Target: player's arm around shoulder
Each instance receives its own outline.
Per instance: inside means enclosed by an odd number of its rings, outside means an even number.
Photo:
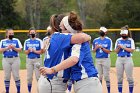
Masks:
[[[87,34],[83,33],[77,33],[73,35],[72,34],[71,40],[71,44],[77,44],[89,41],[91,40],[91,36]]]

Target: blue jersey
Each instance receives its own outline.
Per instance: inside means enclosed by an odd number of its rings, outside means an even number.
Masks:
[[[78,56],[79,60],[78,63],[75,65],[71,67],[71,79],[73,80],[77,80],[75,81],[90,77],[97,77],[97,73],[98,75],[96,68],[94,66],[92,57],[90,49],[90,45],[89,42],[85,42],[84,44],[83,42],[79,48],[80,49],[79,54],[79,58]],[[78,52],[78,49],[77,51],[75,47],[72,51],[75,51],[76,50],[76,52],[72,52],[72,55],[70,56],[76,56],[78,55],[74,55]]]
[[[120,38],[118,40],[117,38],[115,45],[115,50],[117,48],[119,44],[127,48],[135,49],[135,47],[134,40],[131,38],[126,39],[128,40],[122,40],[124,39]],[[127,56],[128,57],[132,56],[132,53],[127,51],[123,49],[120,49],[120,50],[117,54],[118,57],[122,57]]]
[[[6,39],[1,40],[0,44],[0,48],[5,48],[9,46],[9,45],[13,45],[17,48],[22,48],[21,42],[18,40],[20,39],[14,38],[12,40]],[[4,57],[11,57],[16,56],[14,57],[19,56],[18,52],[14,51],[16,50],[10,49],[3,52],[3,54]]]
[[[71,36],[70,34],[54,33],[51,38],[50,41],[50,45],[48,51],[48,55],[45,56],[47,56],[45,60],[44,65],[45,67],[49,67],[50,68],[57,65],[58,64],[63,60],[67,58],[68,58],[69,54],[69,51],[71,47],[70,41],[71,43]],[[63,71],[60,71],[56,74],[47,75],[48,78],[52,79],[54,75],[59,76],[57,77],[68,78],[70,77],[70,69],[67,69]]]
[[[43,49],[43,43],[41,39],[37,38],[33,39],[35,40],[29,39],[27,39],[24,43],[24,50],[28,50],[28,48],[33,48],[35,50],[39,50]],[[31,59],[36,58],[40,58],[40,54],[37,54],[33,52],[31,52],[26,56]]]
[[[104,48],[109,50],[112,51],[112,41],[109,37],[105,37],[103,40],[99,37],[93,40],[92,49],[93,50],[94,49],[96,45],[100,45]],[[111,55],[105,52],[100,48],[99,47],[96,51],[96,58],[107,58]]]

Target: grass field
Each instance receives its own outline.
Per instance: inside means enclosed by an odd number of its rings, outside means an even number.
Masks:
[[[136,67],[140,67],[140,52],[134,52],[133,55],[134,66]],[[25,69],[26,65],[26,56],[22,51],[20,54],[21,63],[20,67],[21,69]],[[115,52],[112,52],[111,55],[111,66],[114,67],[115,65],[116,59],[117,57]],[[0,54],[0,69],[2,69],[2,54]],[[93,59],[95,59],[95,54],[93,54]]]

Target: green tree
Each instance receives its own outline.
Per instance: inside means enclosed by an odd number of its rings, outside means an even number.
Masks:
[[[140,15],[139,17],[140,13],[140,0],[109,0],[108,4],[106,6],[105,11],[105,15],[101,21],[101,23],[108,26],[108,27],[112,27],[112,28],[116,27],[120,27],[119,28],[126,24],[130,26],[131,27],[139,27],[140,23]]]
[[[21,18],[18,14],[18,13],[14,11],[14,7],[16,3],[17,0],[0,0],[0,29],[11,28],[15,28],[16,29],[20,28],[21,24],[20,25],[21,19]]]

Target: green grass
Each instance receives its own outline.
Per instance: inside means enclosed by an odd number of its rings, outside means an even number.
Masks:
[[[140,67],[140,52],[134,52],[133,55],[134,66],[136,67]],[[21,69],[25,69],[26,67],[26,56],[22,51],[20,54],[21,63],[20,67]],[[115,67],[115,64],[117,57],[115,52],[112,52],[110,58],[111,56],[111,66],[114,67]],[[2,69],[2,54],[0,54],[0,69]],[[95,53],[93,53],[93,59],[95,59]]]

